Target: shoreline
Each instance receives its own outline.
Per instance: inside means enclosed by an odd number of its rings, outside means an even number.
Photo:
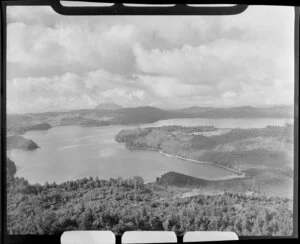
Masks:
[[[143,148],[141,149],[136,147],[132,147],[124,146],[128,149],[139,150],[147,150],[156,151],[158,152],[162,155],[169,157],[171,157],[195,163],[202,164],[207,164],[225,169],[227,170],[239,174],[236,176],[226,176],[216,180],[200,178],[198,179],[201,179],[213,181],[219,181],[233,179],[246,178],[246,174],[244,172],[224,166],[209,162],[196,160],[194,159],[186,158],[181,156],[168,154],[164,152],[160,149],[148,148]]]
[[[239,178],[243,178],[247,175],[244,172],[224,166],[209,162],[196,160],[195,159],[191,159],[180,156],[168,154],[164,152],[161,150],[159,150],[159,153],[165,156],[172,157],[180,159],[187,161],[198,163],[205,164],[207,164],[223,168],[230,171],[234,172],[240,175],[240,176],[236,177]]]

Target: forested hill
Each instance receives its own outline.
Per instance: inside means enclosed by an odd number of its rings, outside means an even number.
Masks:
[[[293,125],[287,125],[285,126],[268,126],[264,128],[252,129],[235,129],[227,130],[204,126],[193,127],[169,126],[141,128],[122,130],[114,137],[117,142],[124,143],[127,148],[142,149],[151,149],[158,150],[167,154],[178,156],[185,158],[214,163],[219,165],[242,170],[246,170],[253,167],[270,168],[280,168],[288,171],[293,169]],[[207,135],[209,131],[212,135]]]
[[[163,185],[167,185],[180,186],[178,187],[185,186],[183,187],[192,186],[197,186],[201,187],[210,186],[213,184],[213,181],[208,180],[204,179],[201,179],[194,177],[182,174],[175,172],[169,172],[164,174],[160,177],[157,177],[156,182],[158,184]]]
[[[128,130],[122,130],[115,136],[115,140],[121,143],[124,143],[128,150],[156,150],[162,153],[166,156],[175,156],[182,159],[206,162],[238,171],[245,175],[246,179],[236,182],[226,181],[226,185],[231,187],[228,189],[236,188],[238,184],[244,190],[243,184],[252,186],[270,194],[292,196],[293,192],[293,169],[294,165],[293,154],[293,125],[287,125],[285,126],[267,126],[266,128],[252,129],[231,129],[227,130],[210,127],[194,127],[168,126],[130,129]]]
[[[7,225],[9,234],[59,234],[67,230],[111,230],[118,235],[131,230],[164,230],[175,231],[179,236],[188,231],[233,231],[240,235],[288,236],[292,234],[293,222],[292,201],[287,199],[254,194],[226,192],[222,192],[218,194],[199,194],[186,198],[186,193],[191,190],[153,183],[145,185],[141,177],[135,177],[128,179],[121,178],[106,180],[87,178],[67,182],[60,184],[51,183],[31,185],[23,178],[14,177],[15,169],[10,159],[7,164],[9,168],[7,199]]]

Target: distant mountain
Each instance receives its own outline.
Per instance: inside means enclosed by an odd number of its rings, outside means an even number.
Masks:
[[[20,134],[32,130],[47,130],[53,126],[62,125],[102,126],[113,124],[124,125],[132,124],[153,123],[159,121],[159,120],[189,118],[293,118],[293,106],[276,106],[265,108],[252,107],[248,106],[227,108],[200,107],[196,106],[174,110],[165,110],[149,106],[124,108],[119,105],[112,103],[105,104],[101,104],[94,109],[82,109],[65,112],[51,112],[22,115],[7,115],[7,132],[14,134]]]
[[[122,106],[114,103],[102,103],[104,104],[100,104],[94,109],[101,110],[114,110],[123,108]]]
[[[146,107],[123,108],[118,110],[115,118],[113,121],[114,124],[130,124],[149,123],[153,123],[159,120],[161,120],[173,118],[182,118],[186,117],[183,114],[176,111],[168,111],[164,110],[154,107],[148,106],[144,106]]]
[[[36,143],[31,140],[27,139],[22,136],[18,135],[13,135],[15,136],[8,136],[7,139],[7,149],[18,149],[29,150],[33,150],[39,148],[39,147]]]
[[[282,106],[262,107],[240,106],[241,107],[223,108],[201,107],[191,107],[183,109],[179,109],[175,111],[181,112],[192,117],[207,118],[292,118],[293,114],[293,106]]]
[[[247,106],[242,106],[244,107],[224,108],[218,108],[206,111],[201,113],[201,117],[212,118],[281,118],[285,118],[292,117],[293,113],[293,108],[290,106],[277,106],[266,108],[253,107]]]
[[[215,109],[214,107],[206,107],[194,106],[190,106],[192,107],[188,107],[176,110],[176,111],[189,114],[195,114],[203,112],[210,110]]]

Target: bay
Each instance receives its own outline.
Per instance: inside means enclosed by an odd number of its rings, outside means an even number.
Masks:
[[[7,152],[7,156],[11,158],[17,165],[17,176],[26,178],[30,183],[61,182],[87,177],[99,177],[99,179],[106,179],[119,177],[126,178],[132,177],[137,175],[143,177],[146,182],[153,182],[156,178],[169,171],[173,171],[205,179],[215,180],[238,176],[233,172],[217,166],[203,163],[191,162],[177,158],[165,156],[155,151],[127,150],[124,145],[116,142],[113,138],[120,130],[134,128],[139,126],[129,126],[113,125],[115,126],[93,127],[65,126],[59,127],[54,127],[46,131],[30,131],[24,134],[24,137],[31,139],[41,147],[35,151],[13,150]],[[141,127],[153,126],[176,125],[190,126],[203,125],[211,125],[221,128],[257,128],[264,127],[268,125],[282,125],[293,121],[282,119],[192,119],[175,119],[171,120],[164,120],[151,124],[138,125]]]

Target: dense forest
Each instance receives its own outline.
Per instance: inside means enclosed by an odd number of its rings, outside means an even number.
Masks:
[[[203,231],[212,230],[234,231],[239,235],[281,235],[285,236],[292,235],[293,223],[292,201],[286,198],[271,197],[252,193],[237,193],[225,191],[218,194],[203,194],[186,197],[181,194],[174,194],[174,191],[180,193],[180,188],[172,187],[165,184],[160,184],[159,179],[156,183],[145,184],[142,178],[137,176],[130,179],[116,178],[118,179],[101,180],[97,178],[86,178],[78,180],[65,182],[61,184],[52,183],[30,185],[27,179],[15,177],[16,169],[13,161],[7,158],[7,225],[9,234],[57,234],[67,230],[111,230],[117,235],[129,230],[171,230],[181,235],[188,230],[199,230]]]

